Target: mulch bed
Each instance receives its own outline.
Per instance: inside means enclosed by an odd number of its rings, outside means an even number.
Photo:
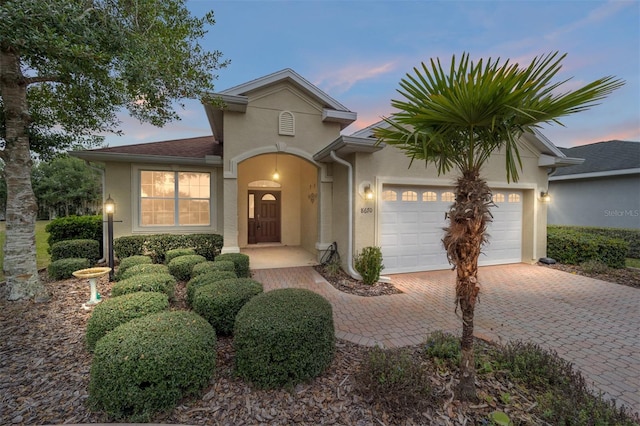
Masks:
[[[481,424],[492,410],[506,408],[483,402],[475,406],[454,401],[451,389],[456,372],[451,370],[434,369],[432,384],[440,399],[428,409],[411,417],[399,419],[375,404],[365,400],[355,389],[354,375],[370,349],[345,341],[337,341],[335,360],[323,374],[309,383],[298,385],[294,389],[263,391],[254,388],[233,376],[234,349],[230,338],[220,338],[218,344],[216,373],[201,396],[182,401],[172,412],[157,416],[153,421],[162,423],[240,425],[244,424],[299,425],[334,424],[350,425],[435,424]],[[85,405],[88,394],[89,375],[92,355],[85,349],[84,333],[91,311],[80,306],[89,299],[89,288],[86,280],[74,279],[50,282],[42,275],[52,299],[47,303],[8,302],[6,285],[0,283],[0,322],[2,329],[0,344],[0,425],[16,425],[106,422],[110,420],[100,413],[91,412]],[[494,395],[486,400],[499,401],[500,392],[509,392],[518,401],[509,408],[511,418],[531,423],[532,417],[527,410],[534,402],[528,394],[512,384],[497,381],[490,377],[477,382],[480,395]],[[341,286],[343,290],[366,296],[398,293],[396,289],[387,285],[366,286],[343,279],[333,284]],[[172,309],[184,309],[184,283],[180,283],[177,290],[178,301],[172,305]],[[99,280],[98,291],[107,298],[112,287],[105,277]],[[632,280],[624,282],[637,284],[638,275]]]

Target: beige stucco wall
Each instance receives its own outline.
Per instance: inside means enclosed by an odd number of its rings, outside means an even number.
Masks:
[[[114,238],[127,235],[140,234],[171,233],[222,233],[222,228],[224,209],[222,203],[217,201],[218,196],[221,200],[223,180],[221,167],[214,168],[206,166],[195,167],[191,166],[172,166],[164,164],[139,164],[110,162],[105,164],[105,192],[112,197],[116,203],[116,210],[114,216]],[[211,226],[187,228],[168,227],[156,228],[142,228],[138,226],[137,204],[139,200],[139,193],[137,173],[140,169],[152,170],[198,171],[211,173],[212,181],[213,216]]]
[[[395,147],[387,146],[382,150],[373,154],[363,153],[356,154],[354,163],[354,254],[366,246],[379,245],[380,238],[379,205],[379,196],[384,184],[395,184],[437,186],[454,186],[456,175],[455,170],[439,177],[436,168],[431,164],[427,165],[422,161],[415,161],[409,169],[410,159]],[[494,190],[509,188],[522,190],[523,198],[522,262],[533,262],[546,254],[546,205],[538,200],[539,192],[547,189],[547,176],[545,168],[538,167],[538,152],[527,144],[523,143],[520,148],[520,152],[523,166],[518,182],[506,183],[505,154],[497,152],[490,159],[482,171],[482,175]],[[359,185],[365,181],[370,181],[375,189],[376,195],[375,200],[365,200],[359,193]]]
[[[224,125],[225,235],[225,251],[234,251],[247,245],[248,209],[247,189],[249,182],[266,179],[270,180],[275,168],[275,156],[278,155],[278,169],[281,175],[282,190],[281,205],[281,243],[287,245],[299,245],[313,253],[321,240],[319,233],[321,227],[319,210],[327,207],[322,201],[322,190],[326,196],[327,186],[320,181],[321,166],[313,161],[313,154],[336,139],[340,133],[340,126],[336,123],[322,121],[323,106],[288,82],[283,82],[277,85],[257,90],[247,94],[248,102],[246,112],[224,112]],[[283,111],[291,111],[295,120],[295,135],[279,135],[279,114]],[[309,197],[310,192],[317,195],[312,203]]]

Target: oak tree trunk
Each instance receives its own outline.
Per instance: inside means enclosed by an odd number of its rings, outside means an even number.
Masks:
[[[5,146],[2,157],[5,163],[5,170],[7,190],[6,215],[6,237],[4,247],[4,264],[3,269],[9,290],[8,300],[32,299],[45,302],[49,297],[46,287],[39,279],[36,261],[35,228],[37,213],[37,205],[31,182],[32,161],[27,130],[30,123],[30,118],[27,102],[27,84],[21,70],[19,58],[16,53],[8,50],[0,50],[0,91],[4,102],[6,131]]]
[[[478,270],[478,261],[485,238],[486,225],[491,221],[491,215],[489,209],[492,203],[490,189],[484,180],[480,179],[478,170],[464,171],[462,177],[458,179],[456,190],[456,200],[448,214],[450,224],[446,231],[443,241],[449,260],[456,270],[456,304],[462,312],[462,325],[460,377],[456,390],[457,399],[465,401],[476,401],[474,343],[473,333],[474,329],[474,310],[480,288],[477,276]]]

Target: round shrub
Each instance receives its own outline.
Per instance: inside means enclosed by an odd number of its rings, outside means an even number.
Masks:
[[[317,376],[331,363],[335,349],[335,335],[331,304],[321,296],[308,290],[288,288],[275,290],[257,295],[244,305],[237,315],[234,330],[234,346],[236,350],[235,368],[238,375],[263,388],[272,388],[296,384]]]
[[[219,335],[230,335],[233,331],[236,316],[240,310],[249,300],[263,291],[262,283],[246,278],[231,278],[204,285],[196,288],[193,298],[193,309],[210,323]]]
[[[136,265],[143,264],[151,264],[152,260],[150,256],[140,255],[134,255],[136,256],[131,256],[120,260],[117,270],[115,271],[114,278],[115,281],[119,281],[123,273],[129,268]]]
[[[93,312],[87,323],[86,336],[87,347],[89,351],[93,351],[98,340],[116,327],[133,319],[154,313],[160,312],[168,309],[169,305],[167,295],[155,292],[136,292],[104,300],[99,304],[94,307]]]
[[[146,264],[138,264],[130,267],[120,274],[120,280],[124,280],[132,277],[136,275],[148,274],[153,273],[162,273],[169,274],[169,270],[167,266],[162,264],[144,263]]]
[[[189,305],[192,305],[193,299],[196,289],[202,286],[210,284],[219,281],[233,278],[237,278],[235,272],[231,271],[211,271],[196,276],[189,281],[186,286],[186,300]]]
[[[205,262],[206,260],[205,256],[195,255],[185,255],[176,257],[168,263],[168,267],[170,272],[177,280],[182,281],[186,281],[190,279],[192,270],[195,265],[202,262]]]
[[[166,251],[165,256],[165,263],[167,264],[173,259],[180,256],[191,255],[195,255],[196,253],[195,249],[189,248],[175,248],[177,249],[173,249]]]
[[[47,268],[48,275],[50,279],[55,280],[67,279],[73,277],[72,273],[78,270],[85,269],[90,267],[90,261],[85,258],[67,258],[54,261],[49,264]]]
[[[195,265],[192,270],[192,278],[203,273],[217,271],[231,271],[235,272],[235,264],[231,261],[206,261]]]
[[[149,315],[132,320],[119,326],[99,340],[96,345],[90,373],[89,394],[88,402],[91,408],[103,411],[117,420],[125,419],[134,422],[148,422],[154,414],[172,409],[184,397],[198,393],[208,383],[215,369],[216,337],[213,327],[204,319],[191,311],[168,311]]]
[[[250,278],[249,260],[249,256],[241,253],[227,253],[219,255],[215,258],[215,261],[220,261],[224,260],[227,261],[231,261],[234,263],[236,275],[241,278]]]
[[[115,297],[131,293],[143,291],[146,292],[157,292],[166,294],[171,299],[173,299],[175,289],[176,281],[172,275],[164,273],[156,273],[152,274],[148,274],[136,275],[125,280],[120,281],[114,284],[111,291],[111,296]]]

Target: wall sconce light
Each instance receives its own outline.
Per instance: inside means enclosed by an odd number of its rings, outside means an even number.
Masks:
[[[551,200],[551,198],[548,192],[549,191],[541,191],[540,194],[539,200],[543,203],[549,203]]]
[[[359,194],[366,200],[373,200],[374,198],[374,193],[371,182],[367,181],[363,181],[359,186]]]

